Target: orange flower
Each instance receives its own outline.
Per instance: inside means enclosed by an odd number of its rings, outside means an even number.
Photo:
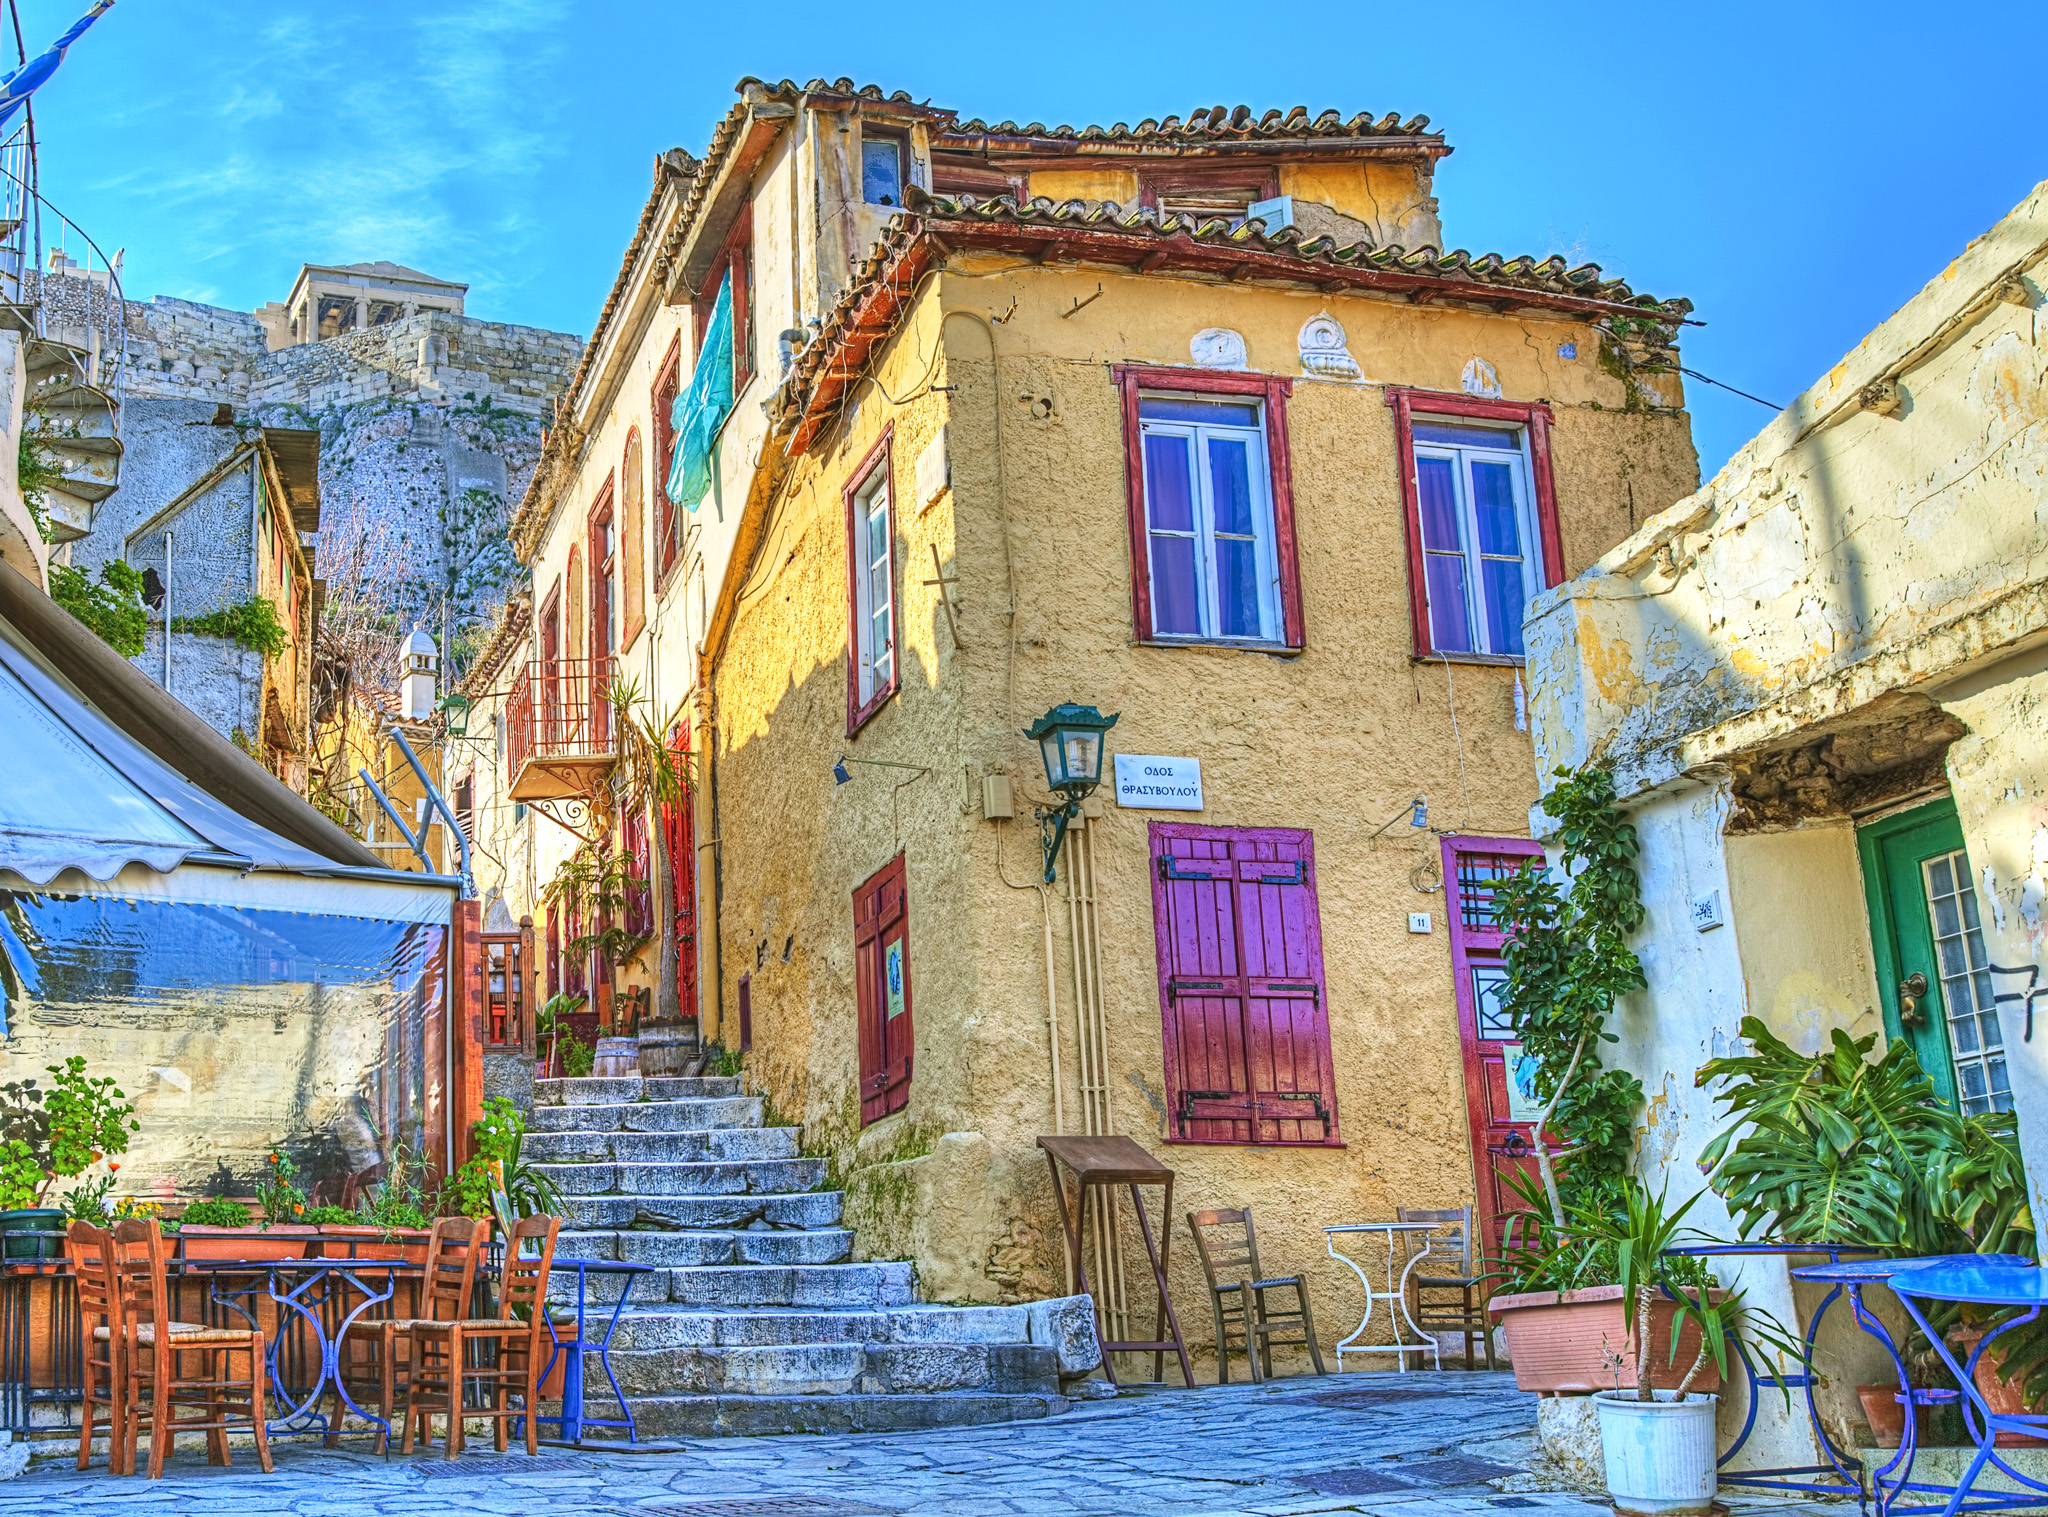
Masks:
[[[110,1162],[108,1165],[110,1172],[118,1172],[120,1165],[118,1162]]]

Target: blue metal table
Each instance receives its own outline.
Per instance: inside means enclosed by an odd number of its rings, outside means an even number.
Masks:
[[[567,1323],[557,1323],[550,1313],[548,1328],[554,1345],[542,1379],[552,1374],[556,1360],[566,1357],[563,1369],[563,1407],[560,1416],[536,1415],[536,1422],[560,1424],[566,1442],[581,1443],[584,1427],[625,1427],[630,1442],[638,1442],[631,1410],[609,1361],[609,1349],[636,1276],[658,1272],[655,1266],[628,1262],[555,1256],[552,1262],[553,1279],[573,1268],[576,1276],[576,1312],[573,1337],[564,1338]],[[584,1414],[584,1353],[595,1350],[624,1416],[619,1419],[588,1418]],[[602,1336],[594,1341],[589,1337],[588,1280],[591,1275],[621,1275],[625,1277],[620,1294],[604,1324]]]
[[[1920,1490],[1949,1491],[1949,1499],[1940,1507],[1880,1507],[1889,1514],[1912,1511],[1954,1513],[2048,1505],[2048,1484],[2018,1472],[1996,1453],[1996,1437],[2001,1431],[2035,1438],[2048,1436],[2048,1413],[2003,1413],[1992,1410],[1973,1378],[1979,1360],[1998,1338],[2039,1317],[2048,1300],[2048,1272],[2028,1261],[1986,1264],[1975,1255],[1901,1273],[1889,1282],[1894,1293],[1961,1387],[1966,1426],[1977,1443],[1977,1454],[1955,1487],[1911,1487]],[[1963,1364],[1958,1364],[1949,1345],[1924,1316],[1919,1301],[1939,1301],[2021,1309],[2019,1314],[1984,1334]],[[1972,1497],[1973,1486],[1988,1462],[2021,1488],[2018,1492],[1988,1492]]]

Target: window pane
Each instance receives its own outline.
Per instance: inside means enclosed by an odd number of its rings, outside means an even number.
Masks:
[[[1501,996],[1508,982],[1505,970],[1499,967],[1476,965],[1470,969],[1477,1022],[1477,1037],[1488,1040],[1508,1040],[1514,1037],[1513,1025],[1501,1006]]]
[[[1472,651],[1465,587],[1465,565],[1461,556],[1430,553],[1424,558],[1432,647],[1444,651]]]
[[[1248,444],[1241,439],[1211,437],[1206,440],[1213,515],[1213,530],[1220,534],[1248,536],[1255,532],[1249,477]]]
[[[1461,550],[1452,460],[1433,457],[1418,457],[1416,461],[1419,506],[1424,547],[1432,551],[1456,553]]]
[[[1512,430],[1425,423],[1417,420],[1411,429],[1415,442],[1435,442],[1467,447],[1479,447],[1516,451],[1520,448],[1519,434]]]
[[[1487,623],[1491,634],[1491,652],[1507,655],[1521,655],[1524,651],[1521,630],[1525,610],[1522,566],[1519,559],[1488,558],[1481,560],[1481,572],[1486,602]]]
[[[1188,397],[1140,394],[1140,419],[1186,422],[1212,426],[1232,426],[1254,428],[1259,427],[1259,406],[1254,402],[1197,399]]]
[[[1473,461],[1470,474],[1480,553],[1519,557],[1521,550],[1511,465],[1489,461]]]
[[[870,564],[880,564],[886,559],[888,548],[888,517],[886,509],[880,509],[879,504],[868,519],[868,558]]]
[[[901,143],[889,137],[862,141],[863,195],[869,204],[900,205],[902,201]]]
[[[1215,544],[1218,575],[1219,632],[1221,636],[1250,638],[1264,635],[1260,617],[1257,543],[1251,539],[1218,537]]]
[[[1150,538],[1150,560],[1153,606],[1153,631],[1159,635],[1199,636],[1202,632],[1200,609],[1200,590],[1196,570],[1195,545],[1192,538],[1155,535]]]
[[[1191,532],[1195,529],[1189,454],[1192,439],[1177,435],[1148,433],[1144,438],[1145,480],[1152,528],[1159,531]]]

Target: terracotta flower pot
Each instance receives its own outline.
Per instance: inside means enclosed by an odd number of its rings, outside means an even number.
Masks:
[[[343,1224],[320,1224],[319,1231],[318,1257],[378,1259],[396,1259],[405,1257],[402,1236],[373,1225]]]
[[[187,1223],[181,1227],[178,1236],[183,1239],[183,1257],[198,1260],[229,1260],[251,1262],[304,1258],[318,1233],[317,1227],[298,1224],[279,1224],[264,1230],[255,1226],[232,1228]]]
[[[1526,1391],[1583,1393],[1636,1387],[1634,1313],[1623,1299],[1623,1288],[1617,1285],[1494,1296],[1487,1309],[1499,1319],[1519,1388]],[[1674,1356],[1670,1354],[1671,1328],[1678,1303],[1661,1298],[1651,1306],[1651,1386],[1658,1389],[1676,1389],[1701,1348],[1698,1324],[1687,1323]],[[1715,1392],[1722,1382],[1711,1358],[1691,1388],[1701,1392]]]
[[[1857,1385],[1856,1391],[1877,1448],[1898,1448],[1902,1442],[1906,1408],[1898,1399],[1901,1393],[1895,1380],[1879,1384]],[[1928,1406],[1915,1406],[1915,1446],[1928,1446]]]
[[[1998,1414],[2048,1413],[2048,1407],[2038,1403],[2029,1405],[2020,1382],[1999,1380],[1993,1360],[2002,1361],[2006,1343],[2000,1342],[1978,1360],[1973,1371],[1973,1380],[1988,1406]],[[1988,1329],[1958,1328],[1949,1332],[1949,1341],[1956,1354],[1966,1363]],[[2048,1439],[2001,1430],[1996,1436],[1996,1447],[2048,1447]]]

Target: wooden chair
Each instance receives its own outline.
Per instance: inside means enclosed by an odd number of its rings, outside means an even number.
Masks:
[[[118,1220],[104,1234],[103,1256],[111,1261],[112,1293],[119,1297],[125,1362],[121,1473],[133,1474],[136,1448],[145,1411],[149,1422],[149,1479],[158,1479],[178,1433],[205,1432],[210,1464],[230,1466],[228,1431],[245,1427],[253,1433],[261,1469],[274,1471],[267,1438],[268,1369],[262,1331],[176,1322],[175,1300],[167,1284],[166,1255],[158,1222]],[[248,1375],[235,1375],[235,1356],[247,1356]],[[193,1355],[205,1366],[197,1375],[185,1368]],[[198,1410],[198,1417],[179,1417],[179,1409]]]
[[[121,1473],[127,1465],[125,1450],[126,1400],[126,1338],[124,1302],[115,1278],[113,1244],[103,1229],[81,1220],[69,1224],[65,1248],[76,1286],[82,1334],[81,1421],[78,1470],[88,1470],[95,1433],[95,1407],[106,1406],[109,1473]]]
[[[1253,1382],[1272,1377],[1272,1346],[1305,1344],[1317,1375],[1325,1374],[1304,1282],[1301,1276],[1265,1278],[1260,1268],[1251,1211],[1244,1209],[1190,1212],[1188,1222],[1209,1288],[1217,1342],[1219,1383],[1229,1383],[1228,1352],[1234,1327],[1236,1344],[1243,1349]],[[1268,1307],[1266,1291],[1287,1288],[1294,1290],[1298,1309],[1279,1312]],[[1210,1232],[1224,1233],[1229,1229],[1241,1229],[1241,1236],[1211,1239]],[[1276,1336],[1297,1328],[1301,1334],[1299,1338]]]
[[[468,1314],[477,1268],[488,1239],[489,1221],[464,1217],[443,1217],[434,1224],[427,1247],[424,1272],[415,1285],[411,1312],[376,1318],[360,1318],[350,1325],[341,1348],[340,1374],[360,1406],[363,1394],[376,1390],[382,1415],[388,1424],[398,1416],[398,1391],[409,1391],[411,1368],[417,1359],[414,1330],[421,1321],[449,1321]],[[345,1407],[339,1389],[331,1396],[328,1446],[336,1444]],[[350,1344],[368,1347],[369,1363],[351,1357]],[[387,1450],[389,1429],[378,1436],[378,1453]]]
[[[1442,1330],[1463,1334],[1466,1370],[1476,1369],[1472,1347],[1475,1334],[1484,1344],[1487,1369],[1496,1368],[1492,1326],[1486,1311],[1487,1277],[1475,1264],[1473,1209],[1421,1209],[1397,1207],[1398,1221],[1434,1224],[1437,1230],[1424,1236],[1429,1239],[1429,1261],[1441,1259],[1451,1266],[1451,1273],[1411,1273],[1414,1325],[1428,1335]]]
[[[453,1459],[462,1452],[464,1417],[492,1419],[495,1449],[502,1453],[508,1448],[508,1420],[522,1420],[527,1454],[538,1454],[538,1382],[545,1362],[547,1284],[561,1219],[536,1215],[516,1222],[506,1240],[498,1294],[499,1317],[413,1321],[414,1364],[401,1449],[410,1455],[417,1441],[431,1442],[431,1417],[438,1412],[446,1417],[446,1457]],[[469,1344],[495,1343],[495,1361],[472,1364],[464,1362]],[[470,1386],[481,1392],[474,1404],[464,1404]],[[519,1406],[508,1405],[508,1393],[518,1393]]]

